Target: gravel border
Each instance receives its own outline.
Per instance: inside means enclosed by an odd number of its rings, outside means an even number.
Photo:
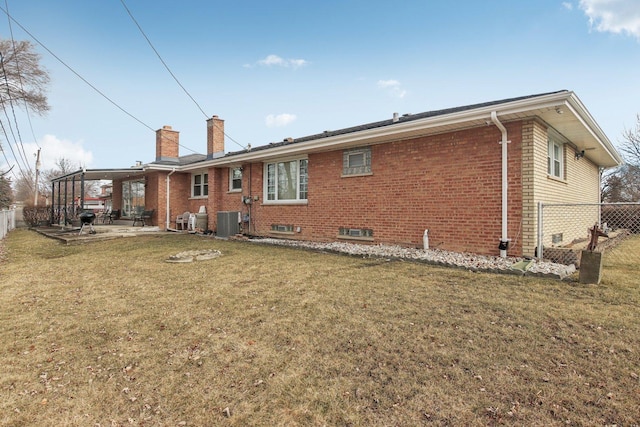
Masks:
[[[513,268],[514,264],[527,259],[523,258],[505,258],[465,253],[452,252],[435,249],[427,250],[380,244],[374,245],[366,245],[343,242],[316,242],[292,240],[269,238],[249,239],[251,243],[268,244],[345,254],[354,256],[409,260],[444,266],[461,268],[472,271],[519,275],[524,276],[547,277],[562,280],[575,273],[576,269],[574,265],[567,265],[531,260],[528,266],[525,270]]]

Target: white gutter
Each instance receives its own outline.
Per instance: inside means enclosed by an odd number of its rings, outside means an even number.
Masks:
[[[167,175],[166,180],[166,225],[165,230],[169,230],[170,226],[170,222],[171,218],[170,213],[170,176],[177,171],[174,167],[171,172]]]
[[[507,138],[507,131],[503,124],[498,119],[496,111],[491,111],[491,120],[500,130],[502,134],[502,138],[500,142],[502,145],[502,220],[502,233],[499,246],[500,250],[500,256],[505,258],[507,255],[508,244],[509,240],[507,236],[508,232],[507,228],[508,222],[508,162],[507,164],[508,156],[507,146],[509,142]]]
[[[317,150],[328,151],[343,148],[351,143],[355,146],[365,144],[369,141],[388,142],[389,138],[398,139],[400,134],[406,133],[411,138],[421,135],[423,130],[439,127],[446,128],[452,126],[458,126],[461,122],[469,123],[473,126],[483,126],[491,112],[498,105],[490,105],[441,115],[397,123],[390,126],[379,127],[327,137],[319,137],[313,140],[275,147],[264,150],[254,151],[249,150],[245,153],[239,153],[230,158],[225,157],[199,162],[182,167],[181,171],[186,171],[219,166],[225,166],[233,163],[256,162],[289,156],[293,156]],[[503,117],[508,114],[517,117],[528,114],[533,109],[554,108],[560,103],[564,102],[573,93],[564,91],[562,92],[501,104],[499,106]]]
[[[391,126],[384,126],[327,137],[323,137],[319,134],[316,139],[259,150],[248,150],[244,153],[236,153],[231,157],[223,157],[196,162],[192,164],[176,167],[180,171],[187,172],[214,167],[221,167],[250,162],[257,162],[315,152],[336,150],[351,146],[365,145],[386,142],[390,139],[401,140],[420,136],[433,129],[438,129],[442,132],[457,128],[463,123],[468,127],[483,126],[494,109],[499,108],[501,117],[505,120],[514,120],[532,116],[545,109],[553,109],[561,105],[569,108],[589,131],[597,144],[605,149],[612,158],[619,162],[619,156],[604,134],[599,129],[584,107],[573,92],[561,91],[561,92],[494,105],[480,106],[476,108],[403,122],[395,123]],[[149,170],[167,170],[176,166],[149,164]]]

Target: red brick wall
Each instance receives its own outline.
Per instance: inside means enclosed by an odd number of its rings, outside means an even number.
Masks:
[[[242,196],[249,187],[249,164],[245,164],[243,174],[243,192],[229,192],[229,168],[209,169],[209,195],[207,207],[208,219],[208,225],[210,229],[216,229],[217,212],[222,211],[234,211],[247,212],[247,207],[242,204]],[[261,174],[261,164],[255,164],[254,170],[260,169]],[[246,195],[250,194],[246,191]]]
[[[162,126],[164,127],[156,131],[156,160],[167,159],[177,159],[179,155],[179,131],[172,130],[171,126]]]
[[[201,206],[205,206],[209,221],[208,228],[215,228],[216,211],[227,210],[239,210],[241,206],[241,193],[227,193],[228,187],[228,169],[208,169],[208,178],[209,196],[202,198],[191,198],[192,173],[175,173],[170,176],[170,228],[176,228],[176,217],[186,211],[197,213]],[[158,210],[160,214],[160,225],[164,227],[166,220],[166,173],[162,173],[159,180],[159,190],[161,205]],[[233,201],[238,201],[234,206]]]
[[[214,115],[213,117],[207,120],[207,154],[209,158],[213,157],[215,155],[223,155],[225,147],[224,146],[224,120],[220,120],[218,116]]]
[[[391,243],[412,246],[421,246],[424,229],[429,229],[430,245],[441,249],[497,255],[501,231],[501,156],[500,133],[495,126],[486,126],[457,132],[372,146],[372,176],[341,178],[343,150],[309,155],[309,183],[308,204],[291,206],[283,205],[263,205],[263,163],[243,166],[243,195],[258,195],[261,199],[251,205],[252,231],[261,235],[268,235],[272,224],[290,224],[301,228],[301,232],[292,234],[292,238],[326,241],[336,240],[339,227],[373,229],[374,243]],[[521,255],[521,243],[518,238],[521,225],[522,197],[521,122],[507,124],[509,140],[509,236],[512,240],[508,255]],[[228,169],[223,169],[220,178],[220,202],[210,206],[209,215],[219,210],[239,210],[243,208],[237,193],[228,194]],[[249,190],[249,175],[251,175],[251,194]]]
[[[170,177],[170,194],[169,199],[170,209],[170,228],[176,228],[176,217],[186,211],[194,212],[191,198],[190,200],[191,190],[191,173],[173,173]],[[163,209],[164,211],[162,219],[163,223],[166,223],[166,194],[165,196],[165,205]],[[165,190],[166,188],[166,173],[163,178]]]
[[[112,210],[122,210],[122,180],[112,180]]]

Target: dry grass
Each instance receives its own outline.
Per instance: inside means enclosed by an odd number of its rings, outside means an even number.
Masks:
[[[191,236],[162,235],[98,242],[82,246],[66,246],[21,229],[7,237],[7,258],[0,266],[0,365],[0,425],[110,426],[115,425],[191,425],[195,426],[296,425],[637,425],[640,421],[640,297],[638,265],[625,264],[622,257],[607,257],[603,284],[591,286],[549,280],[474,273],[419,264],[357,258]],[[168,264],[163,259],[186,249],[219,249],[224,256],[210,261],[188,264]],[[626,241],[619,251],[640,251],[640,239]]]

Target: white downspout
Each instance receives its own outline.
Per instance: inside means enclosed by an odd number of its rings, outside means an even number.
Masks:
[[[491,111],[491,120],[500,130],[502,134],[502,138],[500,142],[502,145],[502,233],[499,246],[500,250],[500,256],[504,258],[507,256],[507,252],[509,240],[507,236],[508,232],[507,228],[508,222],[508,155],[507,144],[510,142],[507,138],[507,131],[503,124],[498,119],[496,111]]]
[[[165,230],[169,231],[171,218],[170,213],[170,176],[177,171],[174,167],[171,172],[167,175],[166,180],[166,225]]]

